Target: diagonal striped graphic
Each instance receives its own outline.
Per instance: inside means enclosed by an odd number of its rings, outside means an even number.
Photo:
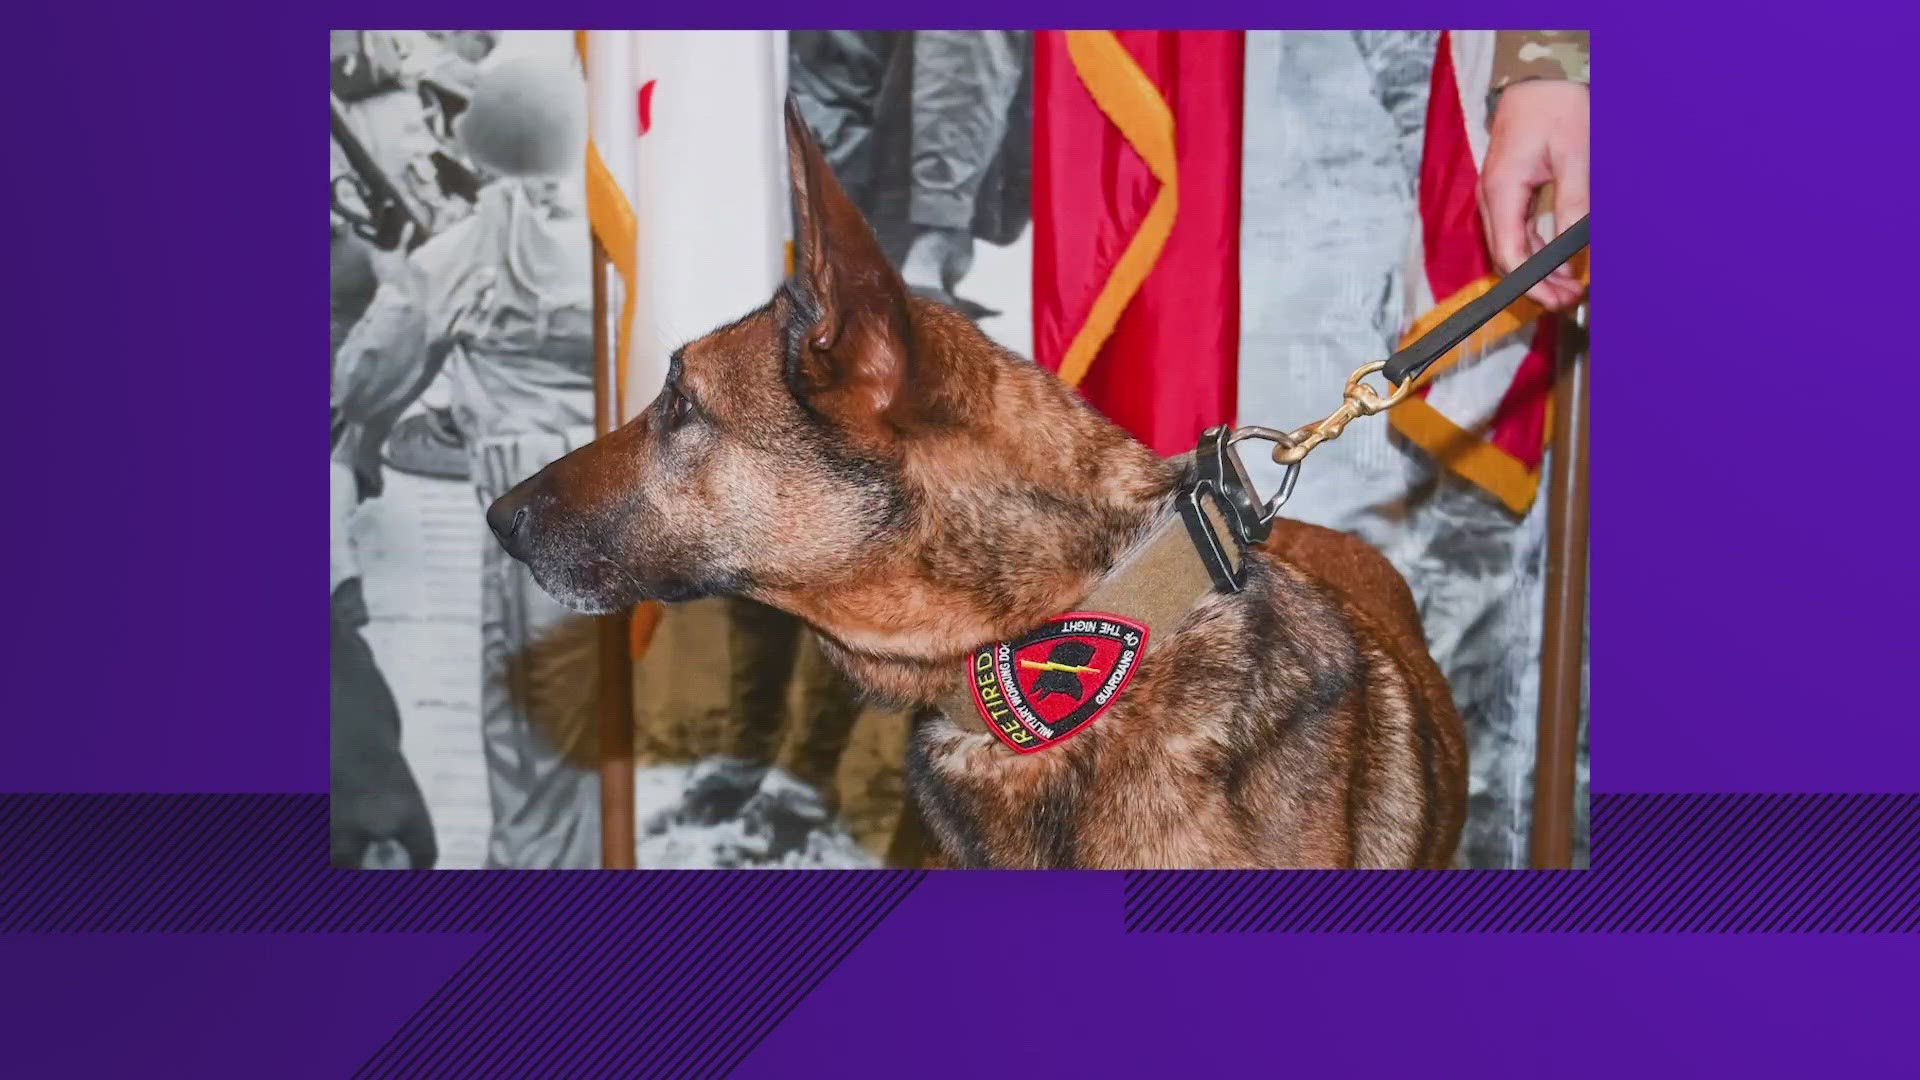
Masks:
[[[493,937],[363,1066],[359,1075],[723,1075],[745,1057],[921,880],[919,872],[353,872],[325,866],[328,814],[325,796],[0,796],[0,932],[377,932],[492,931]]]
[[[355,1075],[366,1077],[410,1077],[437,1070],[442,1075],[723,1075],[737,1065],[904,896],[897,874],[759,872],[776,880],[747,906],[733,896],[743,874],[662,871],[671,880],[646,908],[619,913],[591,905],[579,917],[501,933],[474,955]]]
[[[98,796],[0,796],[0,932],[487,932],[493,936],[364,1064],[360,1075],[721,1075],[739,1063],[924,877],[916,872],[415,873],[334,871],[323,864],[328,815],[324,796]],[[1124,924],[1129,931],[1450,932],[1909,932],[1920,928],[1920,795],[1596,796],[1593,809],[1594,870],[1579,872],[1142,872],[1124,876]]]
[[[1125,875],[1125,929],[1142,932],[1678,932],[1701,933],[1912,932],[1920,929],[1920,795],[1778,795],[1595,795],[1592,808],[1593,869],[1585,871],[1259,872],[1135,872]]]

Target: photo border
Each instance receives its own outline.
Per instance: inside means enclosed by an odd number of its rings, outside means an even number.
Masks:
[[[1586,15],[1606,57],[1594,112],[1603,226],[1592,495],[1592,655],[1600,703],[1591,872],[1450,874],[516,873],[357,874],[325,870],[326,674],[318,609],[320,368],[305,352],[321,336],[319,224],[290,192],[314,190],[312,133],[286,103],[313,100],[320,32],[289,7],[201,13],[61,4],[20,17],[13,109],[15,233],[11,409],[15,701],[0,783],[0,958],[14,1067],[25,1076],[175,1065],[195,1075],[415,1075],[431,1060],[465,1076],[517,1071],[922,1075],[1390,1071],[1613,1075],[1648,1064],[1729,1074],[1882,1072],[1911,1061],[1896,1040],[1919,948],[1911,932],[1919,730],[1895,681],[1911,659],[1907,425],[1878,418],[1899,383],[1874,376],[1905,311],[1874,312],[1874,289],[1912,277],[1881,160],[1907,127],[1905,70],[1864,50],[1860,14],[1768,21],[1748,7],[1624,4]],[[1356,3],[1016,6],[988,0],[951,13],[956,25],[1187,23],[1198,26],[1525,25],[1538,5]],[[920,12],[872,4],[706,6],[697,15],[746,26],[804,21],[889,26]],[[513,25],[525,6],[476,3],[329,10],[334,24]],[[588,26],[690,14],[594,4],[538,12]],[[1909,914],[1877,924],[1817,913],[1876,904]],[[1215,901],[1166,900],[1203,887]]]

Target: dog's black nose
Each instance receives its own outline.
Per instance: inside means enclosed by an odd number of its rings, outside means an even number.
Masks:
[[[526,551],[533,531],[528,493],[524,484],[514,488],[493,502],[485,513],[488,526],[504,549],[518,559]]]

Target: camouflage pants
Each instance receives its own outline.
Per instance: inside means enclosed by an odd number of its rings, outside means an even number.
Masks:
[[[1415,200],[1436,34],[1429,31],[1283,31],[1248,35],[1241,264],[1248,291],[1243,302],[1239,421],[1288,429],[1326,414],[1330,398],[1353,368],[1391,353],[1407,311],[1408,237],[1417,224]],[[1448,680],[1469,742],[1469,811],[1460,860],[1472,868],[1526,865],[1540,684],[1546,491],[1525,515],[1515,514],[1395,436],[1387,422],[1358,422],[1308,461],[1286,516],[1356,533],[1385,553],[1406,578],[1418,604],[1431,653]],[[1248,463],[1260,490],[1272,491],[1280,471],[1257,454]],[[1575,807],[1586,801],[1585,717]],[[1584,810],[1575,847],[1584,851]]]
[[[600,860],[599,778],[592,766],[598,662],[594,621],[560,606],[541,590],[528,572],[487,536],[482,553],[482,726],[492,818],[487,860],[488,868],[552,869],[598,867]],[[593,436],[589,429],[564,433],[537,433],[478,441],[472,452],[472,476],[483,505]]]
[[[978,199],[1007,134],[1010,107],[1021,89],[1030,47],[1030,31],[795,31],[790,36],[792,89],[839,180],[870,221],[892,258],[897,261],[913,228],[969,229],[974,226]],[[908,183],[896,174],[903,161]]]

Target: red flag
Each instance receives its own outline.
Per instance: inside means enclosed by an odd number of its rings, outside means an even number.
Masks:
[[[1530,299],[1524,298],[1429,369],[1427,385],[1389,414],[1392,425],[1449,469],[1496,496],[1515,513],[1524,513],[1533,501],[1549,433],[1548,414],[1553,378],[1554,325]],[[1485,129],[1483,80],[1461,78],[1455,34],[1441,34],[1432,76],[1418,193],[1420,264],[1412,282],[1416,297],[1432,308],[1405,336],[1411,341],[1456,308],[1485,292],[1498,277],[1485,247],[1476,191],[1484,142],[1477,147],[1469,132]],[[1447,382],[1446,370],[1465,356],[1482,356],[1499,347],[1510,350],[1503,384],[1489,395],[1482,380],[1458,384]]]
[[[1036,360],[1079,388],[1090,403],[1163,455],[1190,450],[1205,427],[1233,421],[1238,378],[1239,252],[1244,36],[1241,32],[1147,31],[1037,32],[1034,49],[1034,327]]]

